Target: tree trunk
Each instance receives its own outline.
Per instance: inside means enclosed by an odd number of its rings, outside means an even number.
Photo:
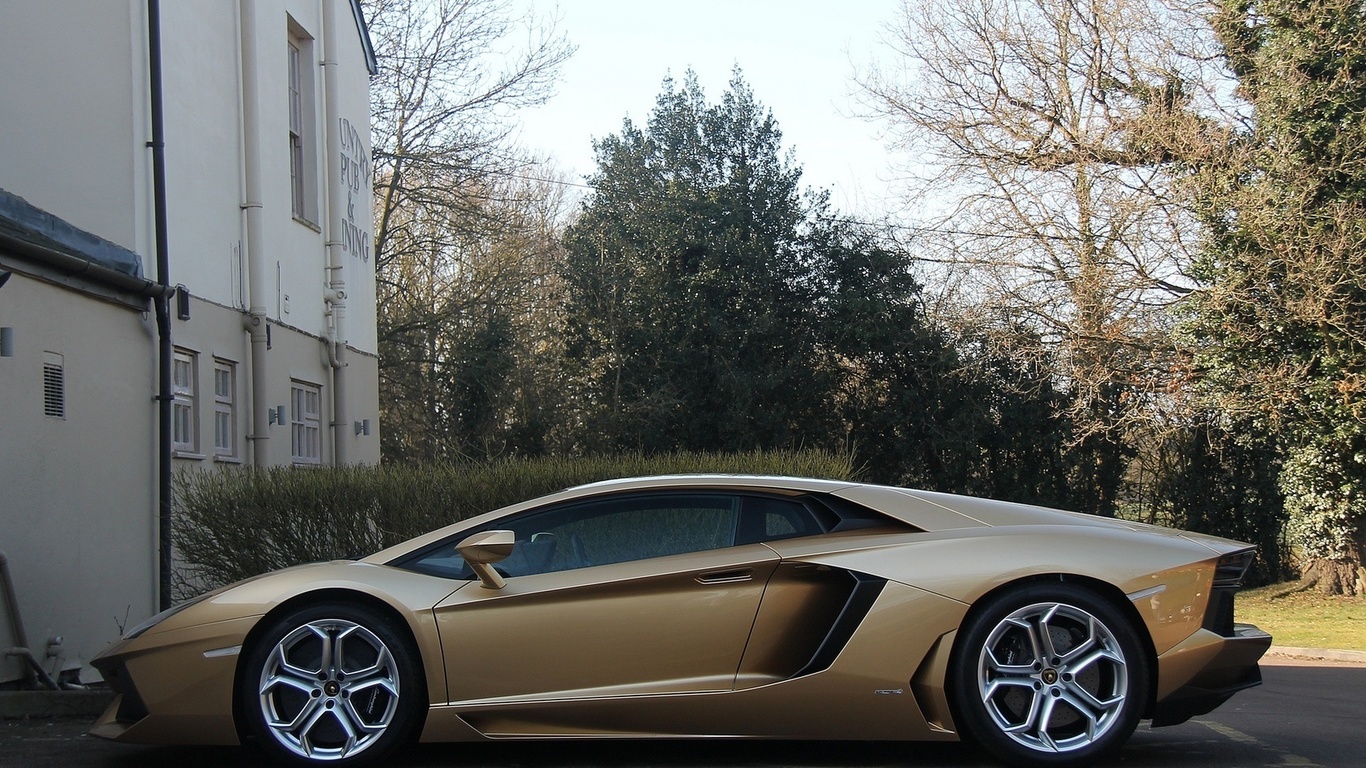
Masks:
[[[1366,569],[1363,569],[1359,556],[1336,559],[1321,558],[1310,561],[1304,571],[1306,582],[1312,577],[1318,591],[1324,594],[1348,596],[1366,596]]]

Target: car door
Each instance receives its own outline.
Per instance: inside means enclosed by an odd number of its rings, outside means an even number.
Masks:
[[[533,511],[489,525],[489,529],[513,529],[519,544],[502,564],[507,586],[493,590],[476,581],[455,592],[435,609],[445,661],[451,703],[513,698],[549,699],[731,689],[767,581],[780,559],[770,548],[757,543],[735,546],[741,499],[723,493],[646,493],[618,496]]]

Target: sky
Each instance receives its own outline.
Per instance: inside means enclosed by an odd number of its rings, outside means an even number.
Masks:
[[[874,59],[891,57],[882,41],[886,24],[895,20],[900,0],[670,0],[521,0],[521,5],[543,16],[558,16],[558,26],[578,49],[562,69],[555,95],[543,106],[522,111],[522,144],[552,157],[557,167],[576,183],[595,170],[591,140],[619,133],[624,117],[643,126],[667,76],[680,80],[689,67],[696,72],[709,103],[718,102],[737,64],[758,100],[771,110],[783,135],[783,149],[794,149],[796,162],[804,168],[803,185],[830,190],[836,209],[848,213],[882,210],[892,176],[892,159],[881,136],[882,124],[856,116],[860,110],[853,75]]]

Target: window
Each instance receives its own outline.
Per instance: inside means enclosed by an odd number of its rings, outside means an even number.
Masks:
[[[732,495],[679,493],[608,498],[557,507],[495,522],[487,529],[510,529],[516,533],[517,544],[512,554],[495,567],[509,576],[537,574],[653,558],[727,547],[734,545],[741,498]],[[467,531],[404,566],[417,571],[444,577],[471,578],[471,572],[453,547],[474,531]]]
[[[232,458],[236,456],[236,416],[235,411],[236,365],[230,361],[214,360],[214,455],[220,458]]]
[[[172,367],[172,451],[191,454],[197,453],[196,368],[196,355],[191,352],[178,350],[173,354]]]
[[[288,44],[289,66],[288,76],[289,82],[289,142],[292,200],[292,211],[294,216],[304,218],[303,169],[303,135],[300,49],[292,38]]]
[[[289,36],[287,41],[288,71],[289,162],[291,181],[291,203],[293,217],[313,225],[318,221],[316,175],[314,154],[313,101],[312,41],[291,19]]]
[[[782,497],[758,493],[732,493],[676,491],[659,491],[587,500],[535,510],[459,532],[445,540],[394,561],[390,565],[444,578],[472,579],[474,575],[455,549],[468,536],[487,530],[513,530],[517,540],[512,555],[496,564],[497,570],[509,577],[555,572],[847,530],[868,529],[891,525],[900,531],[907,528],[865,508],[833,497]]]
[[[291,434],[291,454],[295,464],[321,464],[321,456],[320,387],[313,385],[294,381],[291,388],[290,418]]]
[[[745,498],[742,517],[738,535],[737,543],[750,543],[821,534],[836,523],[829,518],[827,513],[825,520],[818,519],[811,506],[796,499],[753,496]]]
[[[66,419],[64,359],[62,355],[46,352],[44,356],[43,369],[43,387],[44,415],[48,417]]]

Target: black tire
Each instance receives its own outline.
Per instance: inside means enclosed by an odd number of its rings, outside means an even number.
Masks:
[[[310,604],[270,620],[268,625],[245,652],[238,682],[239,712],[246,733],[272,758],[297,765],[359,766],[372,763],[415,740],[425,719],[427,700],[422,666],[408,631],[374,609],[339,601]]]
[[[1145,709],[1149,688],[1148,660],[1133,623],[1119,608],[1087,588],[1064,582],[1028,584],[993,596],[972,612],[959,633],[947,683],[955,717],[964,734],[1001,760],[1014,764],[1055,767],[1084,765],[1115,751],[1129,739]]]

